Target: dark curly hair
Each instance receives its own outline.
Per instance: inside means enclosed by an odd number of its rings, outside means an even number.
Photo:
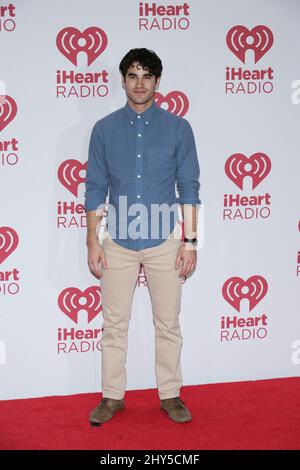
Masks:
[[[156,79],[161,76],[162,70],[163,69],[161,60],[154,51],[143,48],[136,48],[130,50],[123,58],[120,63],[119,69],[125,79],[126,74],[129,68],[134,62],[138,62],[138,65],[141,65],[143,69],[148,69],[149,72],[155,75]]]

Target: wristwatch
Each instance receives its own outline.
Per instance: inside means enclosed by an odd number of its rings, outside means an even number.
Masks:
[[[192,238],[188,238],[184,237],[184,242],[190,243],[194,246],[197,245],[198,241],[196,237]]]

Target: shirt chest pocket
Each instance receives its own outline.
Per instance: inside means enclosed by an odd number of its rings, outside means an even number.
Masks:
[[[148,154],[147,163],[146,161],[147,172],[149,179],[153,181],[160,181],[168,178],[175,173],[176,165],[175,157],[173,153],[171,148],[150,148]]]

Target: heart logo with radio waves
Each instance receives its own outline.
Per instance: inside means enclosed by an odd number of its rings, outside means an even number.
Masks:
[[[154,100],[158,106],[165,109],[163,106],[166,102],[167,106],[166,110],[178,116],[183,117],[187,113],[189,106],[189,102],[187,96],[183,92],[177,91],[172,91],[165,96],[158,92],[155,93]]]
[[[261,275],[255,275],[250,277],[245,281],[239,277],[232,277],[227,280],[224,284],[222,290],[222,294],[225,300],[233,307],[240,313],[240,303],[242,299],[248,299],[249,303],[249,312],[263,299],[266,294],[268,290],[267,282]]]
[[[102,52],[106,49],[108,41],[106,33],[100,27],[90,27],[81,33],[77,28],[71,27],[66,27],[59,32],[56,39],[57,48],[73,65],[77,66],[77,56],[79,52],[85,52],[87,56],[87,65],[90,66]]]
[[[15,118],[17,111],[17,107],[16,103],[13,98],[7,95],[1,95],[0,98],[0,132]]]
[[[80,172],[87,170],[87,162],[83,163],[74,159],[70,159],[65,161],[59,166],[58,171],[58,178],[62,185],[68,190],[76,197],[78,197],[78,190],[79,184],[85,182],[85,177],[80,176]]]
[[[272,31],[267,26],[259,25],[250,30],[244,26],[240,25],[236,25],[229,30],[226,37],[226,42],[228,47],[236,56],[240,60],[245,64],[246,51],[253,50],[255,62],[256,63],[265,55],[272,46],[274,41],[274,37]]]
[[[269,173],[271,169],[271,161],[269,157],[265,154],[261,152],[257,152],[248,158],[243,154],[239,153],[234,154],[228,158],[225,164],[225,173],[242,191],[243,187],[243,181],[246,176],[250,176],[252,180],[252,189],[255,189],[261,182]]]
[[[100,287],[96,286],[92,286],[82,291],[80,289],[73,287],[69,287],[65,289],[59,294],[58,299],[58,304],[61,311],[74,322],[78,325],[78,316],[80,310],[86,310],[88,317],[88,324],[102,311],[101,294]]]
[[[17,233],[13,228],[9,227],[0,227],[0,265],[17,247],[19,242],[19,238]]]

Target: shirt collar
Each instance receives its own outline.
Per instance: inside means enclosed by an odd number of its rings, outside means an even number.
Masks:
[[[132,109],[129,105],[127,101],[124,107],[129,123],[141,118],[138,118],[139,114],[141,117],[145,122],[145,123],[149,123],[158,111],[158,107],[155,101],[153,101],[152,105],[142,113],[138,113]]]

